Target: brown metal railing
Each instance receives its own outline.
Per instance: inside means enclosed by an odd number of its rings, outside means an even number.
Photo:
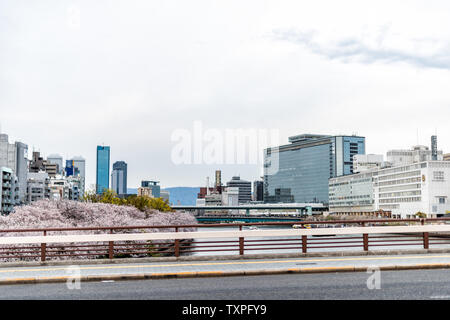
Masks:
[[[91,244],[53,244],[41,243],[41,245],[5,245],[0,248],[0,259],[9,260],[13,259],[24,260],[32,260],[39,259],[43,261],[61,258],[74,258],[78,257],[107,258],[155,256],[178,256],[188,254],[206,254],[223,253],[243,255],[247,253],[256,253],[263,251],[279,252],[283,251],[307,253],[325,249],[340,250],[351,249],[369,251],[367,250],[392,246],[419,246],[427,250],[432,246],[450,245],[450,238],[426,232],[412,234],[376,234],[363,234],[359,236],[301,236],[277,239],[245,239],[241,237],[236,239],[197,241],[193,242],[188,239],[184,239],[153,241],[113,241]],[[421,224],[450,223],[450,218],[424,218],[422,219],[375,219],[353,220],[279,222],[204,224],[147,226],[89,227],[72,228],[12,229],[0,230],[0,235],[4,236],[9,233],[38,234],[47,236],[53,233],[65,233],[89,231],[112,234],[121,231],[133,232],[154,229],[163,231],[174,232],[220,227],[233,229],[254,226],[278,226],[309,225],[319,227],[325,225],[350,226],[354,225],[363,226],[373,226],[397,224]]]

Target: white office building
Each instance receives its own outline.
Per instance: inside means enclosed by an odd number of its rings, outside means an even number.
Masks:
[[[418,145],[409,150],[391,150],[387,152],[387,161],[394,167],[416,163],[420,162],[433,160],[432,150],[426,146]],[[437,151],[437,159],[435,160],[442,161],[443,159],[443,151]]]
[[[235,206],[239,205],[239,188],[237,187],[228,187],[223,190],[221,195],[222,199],[222,204],[226,206]]]
[[[0,167],[5,167],[11,169],[13,174],[17,177],[18,183],[18,200],[17,204],[25,202],[25,197],[27,185],[28,159],[28,146],[21,142],[9,143],[8,134],[0,134]]]
[[[329,183],[330,187],[330,212],[345,212],[376,211],[380,210],[391,211],[393,216],[404,218],[412,217],[418,212],[424,213],[429,217],[435,217],[450,213],[450,161],[426,161],[417,163],[372,171],[330,179]]]
[[[50,199],[55,200],[61,200],[65,199],[77,201],[80,200],[83,195],[81,193],[82,177],[78,175],[76,176],[72,176],[66,177],[61,175],[57,175],[56,177],[50,179],[49,185],[50,193]]]
[[[330,212],[339,213],[348,213],[371,212],[375,211],[375,205],[374,203],[375,199],[374,194],[373,175],[376,169],[371,171],[332,178],[329,181],[329,208]]]
[[[26,201],[28,204],[32,202],[44,199],[50,199],[50,187],[49,189],[50,179],[47,172],[29,172],[28,175],[27,182],[26,197]]]

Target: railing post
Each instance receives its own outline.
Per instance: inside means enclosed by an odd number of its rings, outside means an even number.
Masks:
[[[363,234],[363,247],[364,251],[368,251],[369,244],[368,243],[368,234]]]
[[[302,253],[307,253],[307,235],[302,235]]]
[[[239,255],[244,255],[244,237],[239,237]],[[242,231],[242,225],[239,225],[239,231]]]
[[[46,243],[41,243],[41,260],[43,263],[46,259]],[[42,235],[46,236],[46,231],[43,231],[44,234]]]
[[[239,254],[242,255],[244,254],[244,237],[240,237],[239,240]]]
[[[423,243],[424,249],[429,249],[429,234],[428,232],[424,232],[423,235]]]
[[[114,253],[114,242],[112,241],[109,242],[109,246],[108,253],[109,259],[113,259]],[[114,233],[113,232],[113,229],[110,229],[110,234]]]
[[[175,253],[175,257],[179,257],[180,253],[180,241],[179,239],[175,239],[175,249],[174,247]],[[176,227],[175,230],[175,232],[178,232],[178,227]]]

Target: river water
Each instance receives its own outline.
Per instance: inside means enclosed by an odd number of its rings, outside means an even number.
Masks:
[[[308,252],[322,252],[345,251],[363,251],[361,235],[340,235],[325,239],[325,237],[308,237]],[[261,254],[284,253],[302,253],[300,236],[288,236],[286,237],[259,237],[244,239],[248,240],[287,239],[298,239],[298,241],[292,241],[292,245],[279,245],[275,242],[268,243],[264,246],[254,245],[256,246],[247,247],[250,242],[245,241],[245,254]],[[369,245],[369,251],[380,250],[392,250],[423,249],[422,239],[418,238],[412,245],[400,245],[403,243],[412,243],[412,241],[398,242],[395,244],[380,246],[375,246]],[[212,245],[221,245],[219,244],[207,244],[198,242],[221,241],[237,240],[233,243],[223,243],[238,245],[237,239],[227,238],[217,238],[213,240],[209,239],[198,239],[194,241],[195,250],[211,250],[215,248],[200,248],[201,246]],[[197,256],[202,255],[224,255],[239,254],[238,246],[232,247],[233,251],[220,251],[196,252],[192,254]],[[238,227],[210,227],[206,228],[200,228],[199,231],[227,231],[238,230]],[[291,229],[291,226],[259,226],[258,230],[283,229]],[[450,248],[450,239],[448,239],[449,244],[430,244],[429,248]],[[357,247],[321,248],[313,248],[313,246],[339,246],[342,245],[357,245]],[[331,241],[340,241],[344,242],[351,241],[359,241],[354,243],[325,244]],[[267,249],[259,250],[265,247],[292,247],[284,249]],[[381,236],[373,234],[369,239],[374,239],[371,237]],[[412,238],[400,238],[404,240],[412,240]],[[387,242],[380,242],[381,245]],[[349,237],[353,239],[344,239]],[[223,249],[218,247],[216,249]],[[257,250],[250,250],[252,248]],[[247,228],[245,226],[243,230]]]

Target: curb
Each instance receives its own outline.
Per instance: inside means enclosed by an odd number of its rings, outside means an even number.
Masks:
[[[81,276],[79,280],[83,282],[116,281],[174,279],[195,278],[221,277],[244,276],[278,275],[283,274],[304,274],[327,273],[354,272],[366,272],[369,267],[341,266],[339,267],[319,267],[297,268],[273,269],[238,271],[213,271],[191,272],[163,273],[143,273],[131,274],[109,275],[99,275]],[[58,277],[48,277],[20,278],[6,279],[0,280],[0,285],[27,284],[52,283],[60,283],[75,279],[73,276],[60,276]],[[450,263],[436,263],[434,264],[400,265],[386,266],[379,266],[380,271],[394,271],[409,270],[432,269],[445,269],[450,268]]]
[[[407,250],[384,250],[362,251],[345,251],[323,252],[297,253],[254,254],[234,255],[221,255],[199,256],[164,257],[132,258],[128,258],[81,260],[63,260],[47,261],[43,262],[37,261],[5,262],[0,263],[0,268],[19,267],[46,266],[79,265],[79,264],[88,265],[113,264],[138,263],[167,262],[192,261],[210,261],[233,260],[258,259],[302,258],[311,257],[334,257],[357,256],[392,255],[426,254],[433,253],[437,254],[442,253],[450,253],[450,249],[411,249]]]

